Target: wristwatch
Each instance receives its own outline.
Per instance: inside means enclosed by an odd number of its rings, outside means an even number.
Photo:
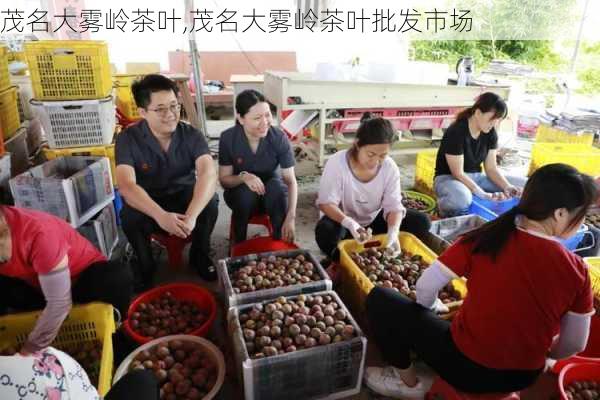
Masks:
[[[243,176],[248,174],[247,171],[241,171],[238,175],[241,179]]]

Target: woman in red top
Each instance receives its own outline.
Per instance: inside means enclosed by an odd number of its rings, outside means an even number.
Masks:
[[[569,251],[556,239],[571,237],[581,224],[589,207],[597,201],[598,193],[593,179],[564,164],[551,164],[537,170],[527,182],[519,205],[495,220],[464,236],[439,257],[422,275],[417,284],[417,303],[413,302],[391,289],[375,288],[369,294],[366,304],[368,317],[377,343],[390,367],[381,368],[367,367],[365,378],[368,387],[389,397],[422,398],[431,383],[417,376],[409,355],[411,349],[444,380],[464,393],[506,393],[521,390],[533,384],[544,369],[548,358],[557,359],[566,358],[583,350],[586,346],[593,307],[593,297],[587,268],[582,259]],[[468,296],[452,322],[441,320],[433,311],[441,305],[437,292],[453,279],[467,277]]]
[[[72,301],[76,303],[99,301],[112,304],[125,316],[132,293],[132,278],[130,270],[118,263],[110,262],[86,239],[64,221],[52,215],[38,211],[0,205],[0,313],[6,312],[8,307],[19,311],[44,309],[21,351],[22,354],[31,353],[47,347],[55,338],[62,323],[70,310]]]

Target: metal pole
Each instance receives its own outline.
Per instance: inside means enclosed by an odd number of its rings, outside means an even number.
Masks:
[[[582,35],[585,21],[589,4],[589,0],[585,0],[584,8],[580,22],[577,38],[570,65],[569,72],[572,73],[575,71],[575,66]]]
[[[208,138],[208,133],[207,129],[205,107],[203,93],[203,85],[200,70],[200,61],[197,49],[195,34],[192,29],[192,25],[190,16],[190,12],[194,10],[194,0],[185,0],[185,19],[188,32],[190,56],[192,61],[192,70],[194,78],[196,108],[201,128],[203,134]]]

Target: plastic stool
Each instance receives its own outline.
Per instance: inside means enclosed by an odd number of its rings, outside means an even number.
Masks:
[[[230,257],[236,257],[266,252],[289,250],[298,249],[298,247],[293,243],[273,239],[270,237],[266,237],[258,237],[243,241],[231,246],[230,253]]]
[[[167,250],[168,262],[170,269],[177,269],[183,266],[183,251],[185,246],[193,240],[190,234],[185,240],[176,236],[164,233],[155,233],[151,235],[151,239],[156,241]]]
[[[268,214],[255,214],[249,219],[248,225],[261,225],[266,227],[271,238],[273,234],[273,228],[270,221]],[[234,236],[233,224],[234,216],[232,215],[230,226],[230,231],[229,236],[230,242],[233,242]]]
[[[479,394],[468,394],[460,392],[453,387],[438,376],[435,380],[432,386],[426,395],[425,399],[428,400],[519,400],[520,398],[517,392],[509,393]]]

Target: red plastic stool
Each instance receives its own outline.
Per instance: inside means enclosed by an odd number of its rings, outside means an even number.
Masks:
[[[244,241],[243,241],[231,246],[230,255],[232,257],[236,257],[259,253],[277,251],[299,249],[295,244],[279,240],[275,240],[270,237],[257,237]]]
[[[467,394],[458,391],[438,376],[435,380],[431,388],[426,395],[426,400],[520,400],[518,393],[508,393],[501,394],[497,393],[493,394]]]
[[[193,240],[190,234],[185,240],[176,236],[164,233],[155,233],[151,235],[151,239],[156,241],[167,250],[168,262],[170,269],[177,269],[183,266],[183,251],[185,246]]]
[[[274,235],[273,234],[273,228],[271,224],[269,216],[266,214],[255,214],[249,219],[248,225],[261,225],[266,227],[270,236]],[[230,224],[230,229],[229,238],[232,243],[234,238],[233,223],[234,217],[232,214],[232,218]]]

